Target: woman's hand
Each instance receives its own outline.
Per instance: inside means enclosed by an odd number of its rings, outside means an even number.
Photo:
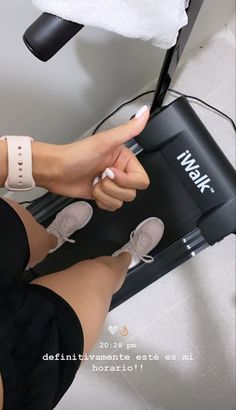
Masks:
[[[145,171],[133,153],[123,145],[127,141],[140,134],[144,128],[149,118],[149,111],[147,107],[143,107],[138,117],[133,119],[128,123],[118,127],[70,144],[59,146],[52,146],[51,161],[47,162],[48,165],[42,170],[37,154],[37,147],[33,151],[33,162],[35,171],[34,173],[37,185],[43,186],[51,192],[66,196],[79,198],[94,199],[99,207],[106,210],[113,211],[121,207],[123,203],[132,201],[136,196],[136,190],[146,189],[149,184],[149,179]]]

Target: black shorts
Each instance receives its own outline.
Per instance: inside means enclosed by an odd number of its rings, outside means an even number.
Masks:
[[[4,201],[0,198],[0,372],[3,380],[4,396],[4,410],[49,410],[55,407],[71,384],[80,365],[79,355],[83,354],[84,339],[81,324],[74,311],[66,301],[48,288],[42,286],[25,283],[23,279],[23,275],[29,260],[29,245],[25,229],[21,220],[14,210]]]

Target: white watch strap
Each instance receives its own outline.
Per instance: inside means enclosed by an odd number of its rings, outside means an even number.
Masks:
[[[32,137],[22,136],[5,136],[0,139],[7,141],[8,151],[8,176],[4,186],[11,191],[26,191],[30,190],[35,187],[35,182],[33,178],[32,171],[32,152],[31,141],[33,141]]]

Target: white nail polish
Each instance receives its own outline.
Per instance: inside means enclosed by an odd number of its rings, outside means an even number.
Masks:
[[[93,184],[93,186],[97,185],[100,179],[101,178],[98,177],[94,178],[92,186]]]
[[[109,168],[108,167],[105,171],[106,176],[111,179],[113,180],[115,177],[115,175],[113,171]]]
[[[101,178],[103,181],[107,176],[106,171],[104,171]]]
[[[137,119],[141,118],[144,113],[148,110],[148,106],[146,105],[145,105],[141,108],[139,109],[135,116],[136,120]]]

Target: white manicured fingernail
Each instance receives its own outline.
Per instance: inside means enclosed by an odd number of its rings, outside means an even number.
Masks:
[[[102,178],[103,181],[107,176],[106,172],[104,171],[101,178]]]
[[[135,118],[137,119],[141,118],[144,113],[148,110],[148,106],[146,105],[145,105],[136,113]]]
[[[94,178],[93,182],[93,186],[97,185],[100,179],[101,178],[97,177],[95,178]]]
[[[115,175],[113,171],[109,168],[108,167],[105,171],[106,176],[111,179],[113,180],[115,177]]]

